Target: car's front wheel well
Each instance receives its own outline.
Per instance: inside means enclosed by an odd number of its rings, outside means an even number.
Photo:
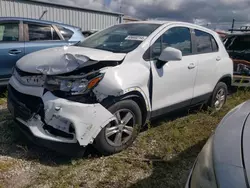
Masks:
[[[144,98],[135,96],[136,97],[131,97],[131,99],[137,103],[141,110],[142,118],[142,126],[145,124],[148,119],[148,113],[147,108],[145,103]]]
[[[130,99],[137,103],[140,108],[142,116],[142,127],[147,121],[149,116],[146,103],[144,98],[141,93],[137,91],[134,91],[118,97],[109,97],[104,100],[101,104],[106,108],[107,108],[116,103],[120,101]]]

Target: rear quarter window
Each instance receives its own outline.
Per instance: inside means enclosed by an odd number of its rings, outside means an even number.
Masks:
[[[73,36],[74,32],[69,29],[59,26],[57,26],[60,32],[66,41],[67,40],[68,40]]]

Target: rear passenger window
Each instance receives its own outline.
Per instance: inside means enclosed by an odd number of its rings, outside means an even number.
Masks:
[[[213,36],[205,32],[197,30],[195,30],[196,42],[196,46],[198,54],[199,53],[206,53],[217,52],[218,50],[218,46]]]
[[[19,41],[19,24],[17,23],[0,23],[0,42],[8,42]]]
[[[32,24],[28,24],[29,40],[30,41],[38,41],[55,40],[60,40],[59,36],[58,35],[55,30],[54,30],[52,26],[48,25]]]
[[[63,27],[58,27],[58,28],[60,32],[63,36],[65,40],[69,40],[73,35],[74,34],[73,31],[70,30]]]

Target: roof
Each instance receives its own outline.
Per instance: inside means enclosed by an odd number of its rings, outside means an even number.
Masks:
[[[153,24],[166,25],[175,24],[179,24],[189,27],[193,27],[198,28],[204,30],[205,30],[216,33],[210,29],[207,28],[199,25],[187,22],[175,21],[170,21],[154,20],[148,20],[146,21],[134,21],[127,23],[122,23],[125,24],[141,24],[139,23],[144,24],[142,23],[149,24]]]
[[[132,17],[130,16],[125,15],[123,18],[123,20],[127,20],[136,21],[140,21],[142,19]]]
[[[108,11],[99,10],[95,9],[91,9],[89,8],[76,6],[61,4],[53,1],[47,2],[45,2],[41,0],[21,0],[23,1],[37,3],[42,4],[53,5],[59,7],[57,6],[63,7],[76,9],[81,10],[90,11],[95,12],[108,14],[115,15],[123,15],[123,13]]]
[[[214,31],[208,28],[195,24],[187,22],[174,21],[170,21],[154,20],[148,20],[146,21],[135,21],[124,23],[121,24],[157,24],[164,28],[166,26],[174,25],[174,24],[178,25],[179,24],[180,26],[187,27],[203,31],[209,33],[213,35],[217,35],[219,34]]]
[[[226,34],[229,36],[237,36],[250,35],[250,32],[238,32],[236,33],[232,33]]]
[[[3,21],[16,20],[25,21],[40,22],[38,23],[51,24],[65,26],[73,28],[80,28],[78,27],[67,24],[61,23],[62,22],[57,22],[42,20],[29,18],[19,17],[0,17],[0,20]]]

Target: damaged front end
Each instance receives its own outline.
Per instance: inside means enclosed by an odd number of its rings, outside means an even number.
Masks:
[[[73,144],[77,143],[81,146],[86,146],[92,143],[102,128],[106,126],[109,122],[114,121],[115,117],[104,107],[100,104],[93,90],[102,80],[105,74],[105,70],[109,67],[113,67],[119,65],[124,57],[122,55],[114,57],[111,61],[92,59],[84,55],[70,54],[68,52],[65,54],[60,53],[60,57],[65,57],[61,65],[57,61],[49,64],[35,63],[37,66],[27,66],[27,57],[18,62],[16,67],[10,80],[8,88],[9,92],[8,97],[8,108],[18,123],[24,125],[31,133],[34,137],[53,142]],[[34,54],[31,54],[30,59],[34,59]],[[108,52],[110,57],[112,54]],[[55,59],[54,56],[50,58]],[[24,61],[26,65],[22,64]]]

